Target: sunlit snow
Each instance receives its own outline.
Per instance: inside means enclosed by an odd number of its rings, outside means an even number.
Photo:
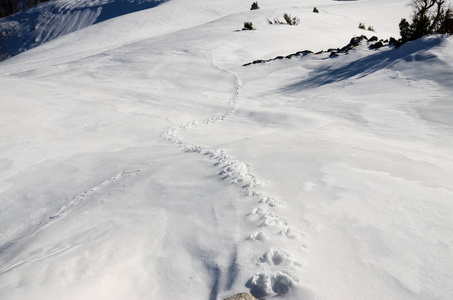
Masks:
[[[398,22],[411,14],[406,0],[309,1],[259,0],[260,10],[250,10],[251,3],[242,0],[90,1],[55,0],[32,9],[42,20],[40,32],[52,34],[48,42],[32,41],[34,48],[0,62],[0,300],[101,299],[216,300],[244,291],[266,299],[453,299],[453,38],[448,36],[428,36],[397,48],[389,46],[371,51],[365,41],[353,50],[331,58],[329,51],[245,66],[249,62],[274,58],[305,50],[318,51],[345,46],[355,36],[399,37]],[[116,12],[99,20],[92,14],[81,20],[80,6],[95,5],[100,17],[103,4]],[[73,17],[49,23],[40,13],[66,4],[64,13]],[[266,19],[281,18],[285,12],[302,19],[298,26],[269,25]],[[242,32],[243,22],[252,22],[257,30]],[[375,32],[358,29],[361,22],[374,27]],[[147,2],[150,8],[131,13],[139,4]]]

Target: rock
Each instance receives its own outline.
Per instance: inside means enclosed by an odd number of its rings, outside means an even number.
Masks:
[[[349,45],[356,46],[358,46],[362,40],[367,40],[368,42],[368,38],[364,35],[360,35],[362,36],[356,37],[351,38],[350,43],[349,41]]]
[[[313,52],[309,50],[303,50],[305,51],[300,51],[296,53],[296,55],[300,55],[305,56],[305,55],[312,54]]]
[[[267,61],[263,60],[255,60],[255,61],[244,64],[243,66],[248,66],[252,64],[266,63],[265,62]]]
[[[378,49],[384,46],[382,42],[380,41],[378,42],[373,44],[368,47],[371,49]]]
[[[335,57],[340,56],[336,53],[338,52],[331,52],[329,56],[330,57]]]
[[[258,300],[249,293],[240,293],[236,295],[225,299],[226,300]]]
[[[368,40],[369,42],[378,41],[378,37],[376,36],[373,36]]]
[[[391,45],[396,45],[398,42],[395,38],[391,37],[390,36],[389,43]]]
[[[360,42],[360,39],[357,37],[353,37],[350,41],[349,45],[357,46]]]
[[[395,42],[392,44],[397,48],[404,44],[404,43],[401,38],[397,40],[395,38]]]
[[[350,50],[354,48],[354,46],[350,44],[347,45],[342,48],[341,48],[339,52],[344,53],[346,53]]]

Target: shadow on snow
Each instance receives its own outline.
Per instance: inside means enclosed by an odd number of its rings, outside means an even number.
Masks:
[[[307,78],[301,81],[282,88],[281,90],[287,92],[296,92],[329,84],[342,81],[354,77],[362,78],[382,69],[388,68],[402,61],[421,62],[425,62],[429,61],[430,63],[425,65],[432,66],[433,63],[443,63],[437,56],[429,52],[433,48],[439,46],[447,39],[447,36],[429,36],[415,41],[406,43],[399,48],[389,48],[348,63],[342,65],[328,66],[322,67],[311,72]],[[453,72],[448,68],[442,68],[444,73],[442,76],[436,76],[436,81],[441,84],[446,85],[452,85]],[[342,56],[333,58],[326,58],[326,62],[332,59],[339,60]],[[417,74],[421,77],[426,76],[426,74]]]
[[[52,40],[58,37],[113,18],[147,9],[153,8],[169,0],[114,0],[112,1],[105,1],[100,4],[93,4],[88,1],[79,5],[70,2],[56,1],[47,2],[37,6],[0,20],[0,61],[6,58],[36,47],[44,43]]]

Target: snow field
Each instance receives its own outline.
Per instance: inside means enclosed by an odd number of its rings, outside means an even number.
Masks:
[[[172,0],[152,9],[116,18],[65,36],[0,64],[5,100],[2,113],[2,143],[1,228],[8,228],[0,234],[0,299],[82,299],[222,299],[248,288],[256,296],[290,299],[448,299],[453,293],[449,285],[452,270],[451,171],[451,76],[437,76],[451,73],[451,38],[431,37],[396,50],[368,51],[364,45],[346,55],[330,59],[328,53],[246,67],[242,64],[306,49],[319,50],[346,45],[352,36],[364,33],[357,28],[359,21],[374,26],[377,36],[396,35],[398,19],[407,12],[403,1],[321,1],[302,3],[294,1],[262,1],[260,11],[248,11],[251,3]],[[296,27],[269,25],[264,21],[285,12],[301,17],[301,25]],[[244,21],[252,21],[259,29],[250,33],[239,31]],[[322,11],[318,16],[310,12],[315,5]]]

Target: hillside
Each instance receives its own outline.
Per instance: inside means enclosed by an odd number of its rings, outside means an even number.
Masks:
[[[0,19],[0,60],[13,56],[69,33],[79,30],[94,24],[98,23],[126,14],[154,7],[165,1],[163,0],[80,0],[76,1],[70,0],[53,0],[49,2],[42,3],[35,7],[22,11],[11,16]]]
[[[449,36],[428,36],[396,48],[388,45],[373,51],[365,40],[349,52],[331,56],[328,48],[343,48],[355,36],[398,37],[398,21],[411,13],[406,1],[385,0],[330,1],[259,0],[260,9],[252,11],[244,0],[191,0],[147,1],[148,9],[136,10],[141,1],[74,2],[57,13],[56,7],[70,1],[57,0],[24,12],[45,26],[40,36],[52,36],[47,43],[33,44],[37,33],[26,30],[19,50],[32,49],[0,62],[0,88],[2,92],[0,122],[0,300],[48,299],[222,299],[244,291],[265,299],[451,299],[453,295],[453,202],[453,39]],[[270,25],[266,19],[282,18],[284,12],[300,18],[299,26]],[[306,49],[314,53],[243,66],[250,62],[284,56]],[[253,22],[256,30],[242,32],[243,22]],[[358,29],[362,22],[375,28],[374,32]],[[48,20],[62,20],[44,23],[46,11],[56,12]],[[108,5],[117,8],[111,18],[106,13]]]

